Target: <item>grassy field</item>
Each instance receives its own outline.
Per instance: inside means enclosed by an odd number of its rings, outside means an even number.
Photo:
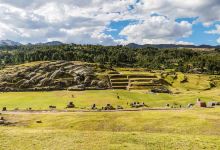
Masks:
[[[96,104],[100,108],[105,105],[109,103],[116,107],[117,105],[121,105],[125,108],[131,107],[126,104],[132,102],[136,101],[140,102],[144,102],[151,107],[164,107],[167,103],[171,104],[175,103],[185,106],[189,103],[195,103],[196,98],[200,97],[203,101],[220,101],[220,97],[219,88],[216,89],[204,91],[203,92],[197,91],[190,91],[179,94],[172,94],[174,95],[166,94],[146,94],[146,91],[137,91],[115,90],[93,91],[86,91],[76,92],[64,91],[42,92],[24,92],[0,93],[0,108],[6,107],[10,110],[17,108],[21,109],[25,109],[30,107],[36,110],[41,110],[48,109],[49,105],[53,105],[57,106],[57,109],[64,109],[69,101],[73,101],[78,109],[90,107],[92,104]],[[117,94],[119,95],[120,99],[117,99]]]
[[[25,112],[7,112],[0,115],[13,124],[6,126],[0,126],[0,150],[8,149],[9,150],[25,150],[30,149],[39,150],[43,149],[48,150],[76,150],[80,149],[97,150],[157,150],[174,150],[178,149],[183,150],[199,150],[203,149],[214,150],[220,150],[220,107],[214,108],[206,108],[202,109],[198,108],[174,110],[156,110],[125,112],[75,112],[52,112],[31,113]],[[210,75],[196,75],[179,73],[175,79],[171,76],[167,76],[166,80],[172,83],[172,86],[167,87],[175,94],[153,94],[146,90],[129,91],[125,90],[71,91],[33,92],[16,92],[0,93],[0,109],[5,106],[9,110],[19,109],[24,110],[30,107],[34,110],[47,110],[50,105],[57,106],[57,110],[64,110],[68,102],[72,101],[76,105],[76,109],[89,109],[92,104],[96,104],[99,109],[107,104],[115,106],[120,105],[126,109],[131,107],[126,103],[135,102],[143,102],[152,108],[163,107],[167,104],[173,105],[176,104],[185,107],[190,103],[195,103],[196,99],[200,98],[204,101],[216,101],[220,102],[220,88],[219,80],[216,87],[210,88]],[[186,83],[181,83],[185,76],[189,79]],[[131,70],[124,70],[118,70],[128,74]],[[35,123],[40,120],[43,123]],[[118,100],[117,95],[120,97]]]
[[[0,149],[7,149],[12,150],[16,149],[20,150],[31,149],[51,149],[55,150],[66,149],[91,149],[98,150],[107,149],[146,150],[150,149],[154,150],[169,149],[198,150],[205,149],[216,150],[220,149],[220,108],[215,108],[211,109],[178,110],[162,111],[118,112],[113,112],[79,113],[81,112],[73,113],[34,114],[6,114],[2,115],[10,122],[17,122],[12,126],[0,126]],[[37,120],[42,120],[40,124],[36,123]]]

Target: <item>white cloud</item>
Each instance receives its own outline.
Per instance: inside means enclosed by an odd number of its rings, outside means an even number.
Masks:
[[[220,20],[220,0],[140,0],[136,4],[137,0],[64,0],[27,0],[0,0],[0,39],[9,39],[25,43],[32,42],[42,42],[56,39],[65,42],[100,44],[108,45],[122,43],[134,42],[141,43],[179,43],[178,39],[192,35],[192,26],[193,24],[183,21],[179,23],[174,20],[183,17],[198,17],[198,21],[200,21],[205,25],[209,25],[216,21]],[[135,20],[139,23],[129,25],[122,30],[120,34],[127,37],[127,40],[121,39],[116,39],[110,35],[109,35],[104,31],[113,32],[117,30],[109,28],[110,22],[123,20]],[[151,14],[159,14],[162,16],[156,16],[150,17]],[[218,28],[216,31],[210,31],[210,33],[218,32]],[[129,9],[130,5],[133,5],[133,9]]]
[[[195,43],[182,41],[178,41],[174,44],[187,45],[193,45]]]
[[[137,6],[137,12],[141,17],[142,15],[150,12],[152,13],[156,13],[164,15],[169,17],[170,18],[190,17],[197,17],[199,18],[197,19],[205,24],[207,24],[214,21],[220,20],[220,15],[219,17],[220,11],[220,1],[218,0],[169,0],[140,0],[138,5]]]
[[[218,25],[215,25],[216,29],[208,31],[205,32],[208,34],[220,34],[220,25],[216,24]]]
[[[175,43],[175,39],[186,37],[187,37],[192,34],[192,24],[191,24],[187,22],[183,21],[179,23],[169,19],[167,17],[161,16],[152,16],[147,19],[136,24],[132,24],[126,27],[121,31],[120,35],[126,36],[127,37],[127,41],[128,43],[133,42],[141,44],[151,43],[155,43],[157,44],[161,43],[165,44]]]
[[[220,36],[217,40],[217,43],[220,44]]]
[[[119,18],[123,18],[124,14],[128,13],[128,6],[134,3],[134,0],[108,0],[104,1],[100,0],[93,0],[89,1],[85,0],[68,0],[64,1],[58,0],[50,0],[46,1],[40,0],[28,0],[30,1],[22,0],[15,1],[9,0],[0,0],[0,24],[1,22],[0,31],[1,31],[0,38],[3,39],[10,39],[20,41],[25,43],[32,42],[42,42],[47,41],[53,39],[59,39],[64,42],[85,43],[110,45],[111,44],[117,44],[111,36],[104,33],[105,29],[108,29],[108,25],[111,21],[116,20]]]
[[[111,32],[119,31],[117,29],[107,28],[106,27],[106,31]]]

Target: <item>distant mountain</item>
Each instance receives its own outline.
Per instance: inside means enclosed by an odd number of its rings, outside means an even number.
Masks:
[[[19,46],[23,45],[21,43],[9,40],[0,40],[0,47],[4,47],[7,46],[8,47]],[[40,43],[35,44],[29,43],[25,45],[31,46],[36,45],[42,45],[53,46],[57,46],[65,44],[64,43],[57,41],[50,41],[52,42]]]
[[[51,41],[53,42],[49,42],[45,43],[45,45],[54,46],[62,45],[65,44],[59,41]]]
[[[135,43],[131,43],[129,44],[124,46],[131,48],[144,48],[148,47],[161,48],[196,48],[207,49],[220,48],[220,45],[216,46],[204,45],[194,46],[196,45],[185,45],[169,44],[150,44],[140,45]],[[9,40],[0,40],[0,48],[5,47],[9,47],[13,48],[15,46],[19,46],[23,45],[21,43]],[[66,44],[67,43],[63,43],[59,41],[50,41],[52,42],[40,43],[35,44],[29,43],[25,45],[29,46],[40,45],[53,46],[57,46]]]
[[[34,45],[42,45],[53,46],[57,46],[65,44],[59,41],[50,41],[52,42],[42,43],[38,43]]]
[[[20,46],[23,44],[9,40],[0,40],[0,45],[1,47],[6,46]]]
[[[141,45],[133,43],[129,43],[131,44],[126,45],[127,47],[132,48],[144,48],[148,47],[161,48],[220,48],[220,45],[216,46],[204,45],[194,46],[196,45],[184,45],[168,44],[149,44]]]

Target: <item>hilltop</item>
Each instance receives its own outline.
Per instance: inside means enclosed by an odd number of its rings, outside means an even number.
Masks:
[[[192,72],[196,73],[211,74],[220,74],[220,57],[219,48],[212,51],[196,51],[192,49],[184,49],[186,48],[178,49],[162,49],[149,47],[136,49],[123,46],[112,46],[90,45],[63,44],[61,45],[33,45],[19,46],[10,48],[6,47],[0,51],[0,68],[9,65],[20,64],[28,62],[41,61],[57,61],[61,60],[70,61],[79,61],[93,63],[98,63],[102,65],[117,67],[124,67],[143,68],[159,70],[167,69],[171,69],[182,72],[187,73]]]
[[[140,45],[135,43],[131,43],[125,46],[128,46],[126,47],[133,48],[145,48],[149,47],[158,48],[166,49],[173,48],[184,48],[198,50],[204,50],[208,51],[208,50],[210,51],[216,49],[216,48],[220,48],[220,45],[213,46],[209,45],[189,45],[173,44],[148,44]]]
[[[57,41],[53,41],[41,43],[32,44],[32,43],[25,44],[21,44],[21,43],[10,40],[0,40],[0,47],[4,48],[6,47],[7,49],[7,47],[11,49],[11,48],[21,46],[29,46],[38,45],[53,46],[63,45],[64,43]]]
[[[120,89],[135,90],[154,90],[160,92],[170,93],[169,89],[173,89],[177,86],[179,88],[188,87],[188,89],[195,87],[195,90],[199,88],[192,84],[192,79],[196,79],[198,82],[201,75],[185,74],[180,72],[176,72],[171,70],[154,70],[143,68],[114,68],[94,63],[88,63],[76,61],[36,61],[38,62],[27,63],[18,65],[14,65],[8,66],[1,70],[0,71],[0,91],[40,91],[63,90],[79,91],[86,90]],[[219,85],[219,77],[212,75],[203,75],[203,83],[198,83],[197,82],[197,86],[202,85],[204,90],[210,89]]]
[[[142,45],[134,43],[130,43],[124,46],[131,48],[145,48],[150,47],[157,48],[161,49],[160,48],[166,49],[173,48],[181,48],[196,49],[200,49],[213,50],[217,48],[220,48],[220,45],[213,46],[211,45],[204,45],[206,44],[201,45],[197,45],[175,44],[146,44]],[[52,41],[48,42],[34,43],[36,44],[31,43],[25,44],[21,44],[21,43],[10,40],[0,40],[0,47],[5,46],[15,46],[28,45],[26,46],[35,45],[42,45],[51,46],[68,45],[72,45],[70,44],[65,43],[58,41]]]
[[[12,47],[15,46],[20,46],[23,44],[9,40],[0,40],[0,47],[9,46],[9,47],[12,46]]]

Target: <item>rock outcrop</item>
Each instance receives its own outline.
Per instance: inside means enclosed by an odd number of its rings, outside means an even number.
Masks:
[[[0,71],[0,91],[34,91],[65,90],[63,89],[73,90],[98,89],[105,89],[109,87],[107,81],[98,78],[95,74],[94,67],[88,64],[84,63],[75,62],[61,61],[57,61],[55,62],[41,62],[31,65],[23,65],[8,67]]]

